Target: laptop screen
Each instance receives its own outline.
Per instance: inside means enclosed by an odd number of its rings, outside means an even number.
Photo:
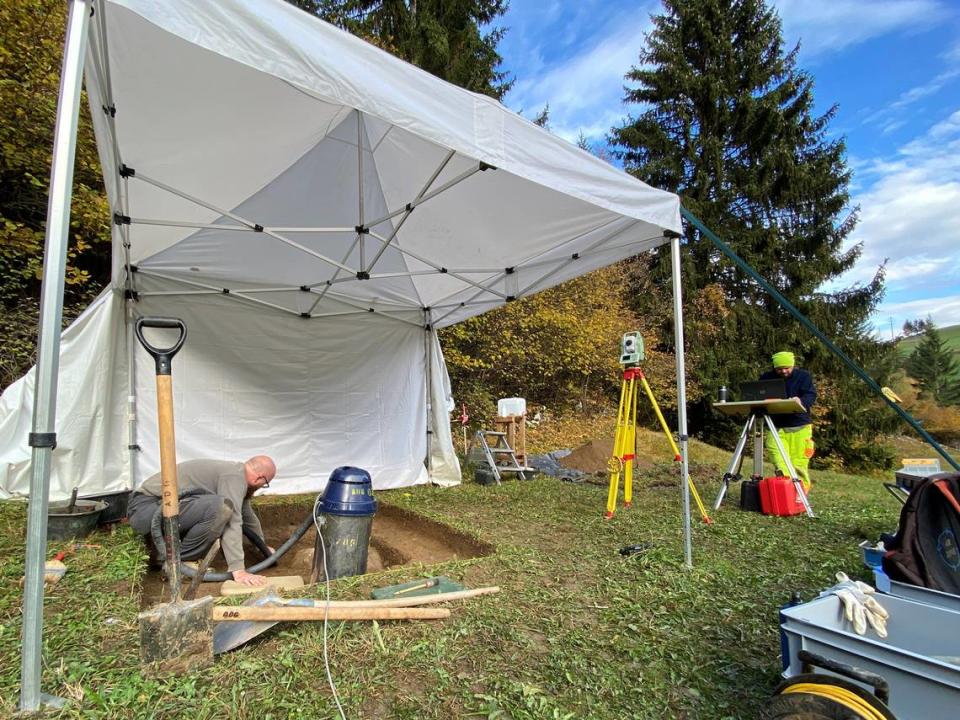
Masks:
[[[784,379],[770,379],[743,383],[740,387],[741,401],[757,401],[771,399],[786,399],[786,385]]]

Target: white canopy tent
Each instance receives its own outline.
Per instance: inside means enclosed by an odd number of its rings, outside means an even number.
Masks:
[[[75,327],[68,330],[61,372],[61,419],[53,458],[51,496],[65,498],[75,485],[88,494],[132,487],[159,468],[151,359],[131,341],[130,315],[174,315],[186,321],[189,337],[173,368],[180,456],[243,457],[260,451],[276,455],[281,470],[273,492],[320,490],[331,468],[347,463],[368,467],[378,488],[426,482],[427,430],[432,430],[432,478],[442,483],[459,480],[445,408],[449,391],[435,330],[665,242],[664,231],[680,229],[678,197],[655,190],[534,125],[491,99],[453,86],[278,0],[218,2],[122,0],[95,4],[84,73],[110,201],[115,214],[112,285]],[[29,486],[28,414],[33,404],[30,378],[9,389],[0,405],[0,494],[25,494]]]
[[[534,125],[491,99],[455,87],[278,0],[72,0],[53,162],[38,366],[0,398],[0,496],[30,494],[21,708],[38,705],[43,546],[48,496],[65,497],[77,485],[86,494],[130,488],[158,469],[152,362],[131,337],[135,315],[176,315],[188,325],[187,342],[173,364],[178,455],[236,458],[267,451],[279,460],[278,493],[321,489],[331,468],[346,462],[370,469],[376,488],[460,480],[447,420],[449,386],[435,330],[673,239],[675,306],[679,310],[679,202]],[[81,71],[85,77],[114,225],[112,284],[59,341],[63,269]],[[681,445],[686,458],[680,342]],[[685,493],[685,523],[689,563],[689,507]]]

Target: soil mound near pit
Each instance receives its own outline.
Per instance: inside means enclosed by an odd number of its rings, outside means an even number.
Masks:
[[[608,464],[613,452],[613,438],[608,439],[594,439],[579,447],[559,461],[562,466],[588,473],[594,473],[607,472]]]

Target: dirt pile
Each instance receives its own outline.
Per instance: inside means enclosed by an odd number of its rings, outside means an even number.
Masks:
[[[600,439],[593,439],[575,449],[568,455],[558,460],[563,467],[579,470],[591,474],[604,474],[609,472],[609,463],[613,453],[613,437]],[[640,452],[634,461],[634,470],[648,469],[654,465],[654,461],[649,457],[643,455],[643,446],[641,442]]]
[[[608,463],[613,452],[613,438],[594,439],[579,447],[566,456],[560,459],[560,465],[588,473],[599,473],[608,471]]]

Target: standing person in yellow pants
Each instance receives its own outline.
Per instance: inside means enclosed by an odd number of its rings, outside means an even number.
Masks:
[[[805,409],[804,413],[782,414],[771,414],[771,418],[787,453],[807,492],[810,488],[809,462],[814,454],[811,409],[817,397],[812,375],[806,370],[795,367],[795,355],[788,351],[779,351],[772,356],[773,369],[762,374],[760,380],[783,379],[786,384],[786,398],[798,398]],[[767,433],[765,444],[769,458],[781,475],[788,475],[786,465],[773,438]]]

